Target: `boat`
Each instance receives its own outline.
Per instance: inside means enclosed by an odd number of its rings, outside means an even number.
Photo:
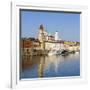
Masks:
[[[77,51],[75,53],[77,54],[81,52]]]
[[[61,53],[62,56],[65,56],[69,54],[70,53],[66,50],[63,50]]]
[[[49,51],[48,55],[50,56],[55,55],[58,53],[54,50],[50,50],[52,51]]]
[[[51,52],[50,50],[48,54],[49,56],[54,55],[60,55],[61,53],[61,51],[60,50],[56,51],[58,50],[51,50]]]

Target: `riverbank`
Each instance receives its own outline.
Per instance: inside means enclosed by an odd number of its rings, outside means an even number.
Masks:
[[[41,56],[54,55],[64,55],[73,54],[77,52],[79,53],[79,51],[72,50],[74,51],[64,50],[60,51],[59,49],[59,51],[53,50],[54,51],[46,50],[32,50],[29,52],[22,52],[21,55],[32,56]]]

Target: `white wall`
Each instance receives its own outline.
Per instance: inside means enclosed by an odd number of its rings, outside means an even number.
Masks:
[[[0,90],[8,90],[8,89],[10,90],[10,38],[11,40],[10,35],[10,31],[11,33],[10,28],[10,0],[0,0]],[[90,44],[90,38],[89,40],[90,36],[89,34],[90,32],[90,26],[89,28],[90,24],[89,26],[90,22],[90,6],[89,2],[90,4],[89,0],[24,0],[27,1],[32,1],[39,2],[37,1],[41,2],[50,3],[54,3],[58,4],[56,3],[60,4],[58,3],[62,4],[65,3],[63,4],[78,5],[87,5],[88,7],[88,32],[87,36],[88,46],[87,44],[88,48],[88,59],[87,57],[88,61],[88,72],[87,70],[88,76],[88,83],[79,85],[67,85],[63,86],[59,85],[58,86],[54,86],[50,87],[52,86],[45,87],[31,88],[31,90],[43,90],[41,89],[45,90],[49,89],[54,90],[90,90],[90,65],[89,66],[90,62],[89,56],[90,46],[89,48]],[[20,1],[22,0],[18,0],[16,1]],[[30,90],[29,88],[28,90]]]

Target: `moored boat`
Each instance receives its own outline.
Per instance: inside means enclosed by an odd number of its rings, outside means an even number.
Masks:
[[[60,55],[61,53],[61,51],[60,50],[56,51],[58,50],[51,50],[51,52],[50,50],[48,54],[49,56],[54,55]]]
[[[64,50],[61,52],[61,56],[62,54],[64,56],[69,54],[70,53],[66,50]]]
[[[50,56],[55,55],[58,53],[54,50],[50,50],[52,51],[49,51],[48,55]]]

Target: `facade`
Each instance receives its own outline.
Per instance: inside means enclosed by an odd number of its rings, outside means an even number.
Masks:
[[[40,41],[41,45],[41,49],[44,50],[45,48],[46,35],[46,33],[44,29],[43,25],[40,25],[39,30],[38,40]]]
[[[56,41],[52,42],[49,41],[45,42],[45,49],[48,50],[57,50],[55,51],[64,50],[65,49],[64,44],[64,43],[59,41],[55,42]]]
[[[54,41],[55,39],[56,38],[52,35],[48,36],[47,42],[48,41]]]
[[[61,43],[59,39],[58,32],[55,32],[55,36],[51,35],[48,34],[45,30],[43,26],[44,25],[40,25],[39,29],[39,33],[38,38],[41,43],[41,49],[44,50],[60,50],[62,45],[64,48],[63,43]]]
[[[24,52],[21,54],[27,55],[25,54],[30,54],[31,55],[33,50],[40,50],[41,46],[40,48],[40,43],[38,39],[32,38],[25,38],[21,40],[21,52]]]
[[[80,49],[80,43],[78,42],[64,41],[65,48],[69,51],[79,51]]]

